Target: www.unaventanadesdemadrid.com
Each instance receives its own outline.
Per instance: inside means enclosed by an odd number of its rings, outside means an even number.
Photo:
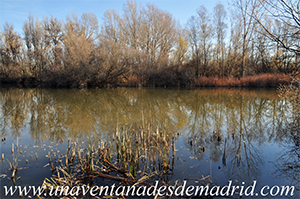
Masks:
[[[233,185],[232,181],[228,181],[228,184],[224,186],[210,185],[203,185],[199,186],[195,185],[187,185],[187,181],[182,181],[184,183],[171,186],[159,185],[159,181],[155,181],[155,185],[148,186],[144,185],[134,186],[119,186],[114,184],[110,186],[75,186],[71,187],[65,186],[48,187],[40,186],[3,186],[5,196],[48,196],[52,197],[69,196],[108,196],[123,197],[121,196],[134,197],[161,197],[165,196],[170,197],[182,197],[189,196],[187,197],[204,196],[234,196],[236,195],[249,197],[252,196],[262,197],[291,196],[295,195],[295,186],[276,186],[278,185],[270,186],[266,185],[258,189],[257,186],[257,181],[255,181],[251,184],[247,184],[243,181],[241,185]]]

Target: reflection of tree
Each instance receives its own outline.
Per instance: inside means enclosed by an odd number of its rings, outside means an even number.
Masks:
[[[237,179],[240,181],[250,181],[256,179],[258,179],[260,175],[260,168],[262,164],[261,154],[259,152],[252,143],[248,141],[245,135],[240,135],[238,136],[237,136],[236,140],[230,140],[227,145],[226,156],[227,156],[226,161],[225,171],[229,179]]]
[[[282,98],[284,102],[289,104],[292,110],[289,115],[290,117],[290,122],[283,130],[279,131],[280,139],[283,140],[284,148],[281,154],[275,163],[277,170],[277,174],[282,177],[291,181],[291,185],[295,187],[299,192],[300,188],[300,90],[299,92],[300,79],[298,73],[296,73],[296,77],[292,77],[292,82],[290,85],[286,85],[282,86],[278,89],[280,97]]]
[[[9,134],[15,139],[20,136],[20,131],[25,127],[26,121],[28,117],[24,111],[25,108],[26,110],[26,101],[23,100],[24,94],[21,90],[16,90],[16,92],[11,92],[7,93],[7,96],[2,97],[3,101],[1,104],[2,104],[1,109],[3,120],[3,132],[1,132],[5,135]]]
[[[300,118],[298,114],[295,114],[296,117],[293,118],[293,122],[290,123],[287,128],[283,130],[281,134],[285,134],[284,147],[284,152],[283,150],[275,163],[276,169],[277,167],[276,174],[284,179],[289,179],[291,183],[291,185],[295,187],[299,192],[300,188]]]
[[[0,126],[1,138],[6,137],[8,135],[6,131],[5,130],[4,117],[5,119],[4,113],[2,108],[0,108]],[[5,100],[2,94],[0,96],[0,107],[3,107],[5,103]]]
[[[199,159],[204,158],[203,149],[210,154],[210,158],[215,162],[222,161],[226,175],[230,179],[239,179],[248,180],[257,179],[260,175],[260,168],[263,163],[258,147],[263,143],[269,141],[270,137],[274,136],[285,121],[287,110],[282,104],[281,100],[266,97],[254,96],[246,96],[242,91],[233,93],[216,93],[208,95],[201,95],[201,92],[195,92],[193,98],[189,99],[191,103],[187,103],[187,109],[191,111],[189,115],[188,123],[186,128],[189,130],[188,137],[185,142],[188,149]]]
[[[19,136],[25,126],[29,127],[31,137],[38,142],[48,139],[55,141],[61,141],[68,137],[84,138],[92,133],[102,136],[104,132],[114,132],[117,125],[121,126],[127,123],[137,126],[142,126],[142,122],[151,123],[154,128],[167,129],[172,132],[180,130],[188,130],[191,135],[196,135],[199,144],[204,145],[209,148],[208,144],[205,139],[212,135],[213,130],[220,131],[224,136],[226,132],[234,135],[239,124],[239,103],[240,96],[244,96],[245,115],[246,119],[244,124],[249,131],[256,129],[261,133],[266,130],[268,123],[273,119],[281,120],[285,110],[280,105],[281,102],[271,93],[254,91],[232,90],[188,90],[141,89],[115,89],[65,90],[2,90],[1,92],[4,103],[0,106],[3,116],[3,124],[10,133],[14,132],[15,136]],[[270,108],[274,108],[274,112],[276,116],[266,114]],[[262,114],[257,114],[255,120],[253,115],[247,115],[250,109],[252,113],[259,112]],[[259,133],[254,136],[251,132],[252,139],[256,139],[262,137]],[[211,148],[214,148],[217,143],[212,143]],[[253,102],[259,102],[261,99],[261,103],[257,105]],[[257,110],[259,106],[261,111]]]

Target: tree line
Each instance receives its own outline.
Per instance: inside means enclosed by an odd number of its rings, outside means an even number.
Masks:
[[[257,76],[263,74],[290,74],[300,70],[298,61],[300,52],[299,43],[300,30],[299,1],[267,0],[231,0],[229,10],[221,3],[216,4],[211,14],[204,6],[200,6],[194,15],[189,18],[185,26],[181,26],[174,16],[152,4],[143,5],[135,0],[124,3],[122,15],[113,9],[105,11],[101,25],[94,13],[84,13],[80,17],[75,13],[67,17],[65,21],[61,21],[54,17],[44,17],[40,20],[32,14],[24,21],[22,34],[15,32],[13,24],[6,22],[3,26],[0,36],[0,72],[2,84],[14,83],[31,86],[60,87],[96,87],[126,85],[131,86],[180,86],[200,85],[203,78],[235,79],[239,80],[251,76]]]

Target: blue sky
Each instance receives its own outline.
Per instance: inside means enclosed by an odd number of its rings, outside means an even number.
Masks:
[[[106,9],[110,9],[114,8],[116,10],[120,13],[122,13],[122,8],[126,0],[50,0],[0,0],[0,18],[1,28],[6,21],[14,24],[15,29],[18,33],[22,33],[22,29],[23,23],[27,18],[30,12],[32,13],[40,19],[44,16],[48,16],[52,15],[59,19],[64,20],[68,14],[75,12],[80,16],[83,12],[90,12],[95,13],[98,19],[99,23],[101,23],[103,15]],[[141,0],[140,2],[144,5],[149,2],[155,4],[160,8],[169,12],[183,25],[187,22],[188,18],[196,13],[197,8],[203,5],[211,12],[216,4],[220,2],[224,4],[226,8],[228,5],[227,0],[223,1],[217,0]]]

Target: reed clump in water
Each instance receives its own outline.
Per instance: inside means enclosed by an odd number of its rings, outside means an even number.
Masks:
[[[47,179],[43,182],[45,187],[56,186],[75,186],[85,184],[91,184],[95,183],[100,179],[108,179],[112,181],[117,181],[121,184],[126,185],[133,185],[137,186],[141,184],[149,184],[150,179],[159,178],[164,178],[164,182],[168,182],[168,176],[173,174],[175,158],[175,141],[177,138],[177,134],[173,134],[159,128],[153,129],[149,124],[147,128],[133,128],[125,126],[122,128],[117,128],[116,132],[112,135],[112,139],[100,140],[96,143],[92,143],[92,139],[88,139],[86,143],[88,143],[86,147],[81,147],[78,141],[73,142],[69,139],[65,157],[52,158],[55,154],[48,154],[49,162],[52,169],[55,173],[51,180]]]
[[[10,166],[12,172],[11,177],[13,180],[15,177],[15,173],[17,172],[18,162],[18,151],[17,153],[15,156],[14,152],[15,146],[13,143],[12,146],[12,155],[13,157],[11,162],[9,162]],[[16,149],[18,150],[18,148],[16,144]]]
[[[10,162],[7,158],[7,162],[8,161],[11,172],[11,179],[14,185],[16,185],[15,179],[16,179],[18,169],[19,169],[18,167],[19,155],[23,153],[22,152],[19,148],[18,143],[16,144],[12,143],[12,149],[11,151],[12,155],[12,159]],[[2,154],[2,161],[4,161],[4,154]]]

